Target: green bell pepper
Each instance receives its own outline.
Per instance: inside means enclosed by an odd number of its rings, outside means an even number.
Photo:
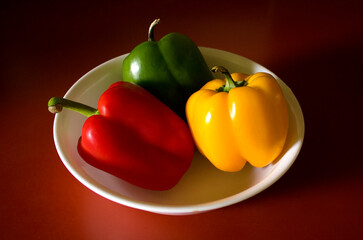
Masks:
[[[122,73],[123,81],[131,82],[141,86],[150,92],[169,107],[180,116],[185,119],[185,105],[190,95],[200,89],[204,84],[213,79],[212,75],[200,51],[193,41],[185,35],[178,33],[172,33],[168,34],[158,41],[154,41],[154,27],[161,21],[157,18],[150,26],[149,30],[148,41],[142,43],[135,47],[125,59],[122,66]]]

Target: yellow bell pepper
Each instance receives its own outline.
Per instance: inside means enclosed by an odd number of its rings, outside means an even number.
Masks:
[[[219,79],[215,79],[207,83],[198,91],[193,94],[188,100],[186,106],[186,110],[187,120],[197,147],[199,151],[219,169],[224,171],[233,172],[241,170],[247,161],[253,166],[258,167],[263,167],[271,163],[278,157],[282,150],[286,140],[288,129],[288,112],[286,102],[281,89],[276,80],[270,74],[261,72],[248,76],[242,73],[236,73],[230,74],[224,67],[215,67],[211,70],[215,72],[219,71],[225,75],[226,80]]]

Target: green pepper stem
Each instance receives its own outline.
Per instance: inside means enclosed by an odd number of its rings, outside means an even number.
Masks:
[[[154,41],[154,29],[156,25],[160,22],[160,19],[155,19],[151,24],[149,28],[148,35],[148,41]]]
[[[54,97],[49,100],[48,105],[48,110],[52,113],[57,113],[61,112],[63,108],[66,108],[77,112],[87,117],[89,117],[93,115],[98,115],[99,111],[96,109],[86,105],[70,100],[63,98],[58,97]]]
[[[226,83],[223,89],[224,92],[229,92],[231,89],[236,87],[236,82],[233,80],[231,75],[227,69],[221,66],[215,66],[210,70],[214,73],[220,72],[221,73],[226,77]]]

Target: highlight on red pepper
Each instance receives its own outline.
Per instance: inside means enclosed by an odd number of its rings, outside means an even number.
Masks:
[[[154,190],[169,190],[177,184],[190,166],[194,152],[194,142],[188,127],[185,122],[170,109],[150,93],[136,84],[125,82],[118,82],[111,85],[100,97],[97,109],[67,99],[56,97],[51,98],[48,103],[49,112],[58,113],[64,108],[76,111],[88,117],[83,126],[77,148],[80,155],[86,162],[95,167],[111,174],[139,187]]]

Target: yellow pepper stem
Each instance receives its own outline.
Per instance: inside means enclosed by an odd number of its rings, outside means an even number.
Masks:
[[[220,88],[223,88],[217,90],[220,91],[229,92],[231,89],[236,87],[236,84],[234,80],[233,80],[231,75],[227,69],[221,66],[216,66],[212,67],[211,71],[214,73],[220,72],[221,73],[225,76],[226,80],[226,84]]]
[[[220,72],[221,73],[225,76],[226,80],[226,84],[217,89],[215,89],[219,92],[227,92],[227,93],[232,89],[238,87],[242,87],[247,85],[247,81],[244,80],[240,81],[234,81],[231,75],[227,69],[221,66],[215,66],[210,70],[214,73]]]

